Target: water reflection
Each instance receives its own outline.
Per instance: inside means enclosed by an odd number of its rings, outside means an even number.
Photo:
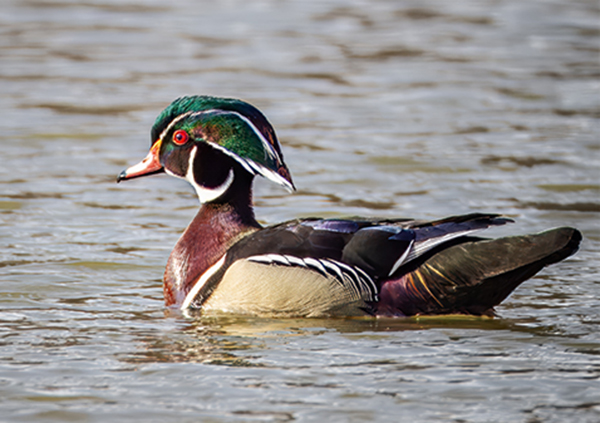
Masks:
[[[475,332],[485,336],[486,331],[492,334],[504,333],[508,337],[510,333],[527,335],[522,342],[532,342],[549,337],[570,337],[564,330],[552,325],[544,325],[534,318],[514,320],[461,316],[424,317],[400,319],[383,319],[365,318],[343,319],[276,319],[236,316],[219,314],[199,316],[191,320],[174,317],[179,312],[169,312],[170,318],[177,318],[177,330],[164,333],[154,333],[150,331],[143,331],[135,336],[134,348],[116,356],[120,361],[131,364],[193,362],[214,365],[223,365],[235,367],[265,367],[262,359],[273,343],[285,345],[287,339],[295,339],[305,343],[310,350],[313,339],[335,333],[354,340],[389,342],[396,338],[399,333],[405,332],[402,338],[412,339],[411,333],[415,333],[414,338],[418,340],[424,332],[440,330],[455,334],[451,339],[460,340],[463,333]],[[579,343],[581,351],[587,350],[585,344]],[[593,343],[588,346],[594,348],[599,345]]]

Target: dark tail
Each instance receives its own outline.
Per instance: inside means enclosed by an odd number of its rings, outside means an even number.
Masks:
[[[481,315],[493,313],[493,307],[501,302],[517,287],[524,281],[530,278],[546,266],[563,260],[577,251],[582,237],[581,233],[576,229],[564,227],[551,230],[537,234],[509,237],[492,240],[476,240],[452,246],[434,255],[415,269],[397,279],[385,281],[381,288],[380,301],[377,305],[377,315],[415,315],[465,313],[463,314]]]

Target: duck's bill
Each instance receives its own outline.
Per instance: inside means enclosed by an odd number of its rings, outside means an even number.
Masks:
[[[164,172],[164,168],[160,163],[159,158],[160,142],[156,142],[152,147],[146,157],[140,162],[128,168],[120,173],[117,178],[117,182],[155,174]]]

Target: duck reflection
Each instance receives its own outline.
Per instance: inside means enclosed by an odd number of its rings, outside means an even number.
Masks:
[[[153,333],[145,332],[138,337],[139,348],[119,358],[123,361],[131,364],[192,362],[237,367],[263,367],[268,366],[260,361],[272,343],[282,344],[288,338],[306,337],[310,338],[335,333],[358,339],[390,337],[397,337],[399,332],[436,330],[438,329],[462,331],[466,329],[480,330],[522,332],[540,335],[557,334],[556,328],[544,326],[537,322],[521,320],[508,320],[458,315],[435,317],[417,317],[402,319],[387,318],[289,319],[264,318],[217,313],[192,316],[184,316],[179,312],[166,311],[166,317],[175,321],[175,330]]]

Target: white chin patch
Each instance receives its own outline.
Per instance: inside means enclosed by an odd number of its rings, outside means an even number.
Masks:
[[[193,171],[193,164],[197,151],[197,147],[194,146],[190,153],[187,172],[185,178],[195,189],[199,198],[199,201],[204,204],[215,200],[222,196],[230,187],[234,179],[234,172],[232,167],[229,171],[227,177],[223,183],[216,187],[208,188],[199,184],[194,180]]]

